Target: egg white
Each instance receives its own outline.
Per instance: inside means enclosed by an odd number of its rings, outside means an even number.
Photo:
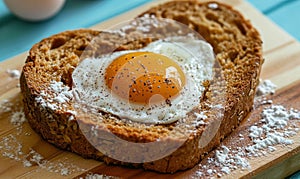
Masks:
[[[151,43],[147,46],[141,49],[115,52],[111,54],[102,56],[98,58],[86,58],[77,66],[72,75],[73,81],[73,85],[72,90],[76,97],[75,99],[86,106],[119,116],[119,117],[139,122],[148,123],[155,123],[164,124],[171,123],[181,118],[185,117],[187,113],[200,104],[200,98],[204,90],[202,83],[206,80],[211,80],[213,76],[214,53],[212,48],[209,44],[202,40],[189,39],[180,37],[167,38],[169,39],[159,40]],[[114,59],[124,54],[139,51],[144,51],[157,53],[165,56],[177,62],[186,76],[186,83],[178,96],[171,101],[171,105],[167,105],[165,101],[158,104],[153,104],[148,106],[130,103],[126,100],[120,98],[112,93],[105,83],[104,75],[106,69]]]

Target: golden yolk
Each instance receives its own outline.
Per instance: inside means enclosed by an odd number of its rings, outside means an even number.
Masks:
[[[107,68],[105,73],[105,77],[106,85],[116,94],[122,98],[127,99],[131,102],[136,103],[144,104],[144,105],[156,103],[163,101],[167,102],[172,98],[178,95],[180,91],[183,87],[185,83],[185,76],[182,70],[178,64],[172,60],[165,56],[158,54],[150,52],[133,52],[121,56],[115,59]]]

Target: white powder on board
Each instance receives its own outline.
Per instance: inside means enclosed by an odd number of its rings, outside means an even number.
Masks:
[[[11,111],[10,123],[16,127],[17,135],[18,135],[22,134],[23,130],[23,123],[26,122],[26,118],[24,113],[23,108],[22,108],[17,111]],[[29,133],[25,133],[25,134],[29,134],[30,135]]]
[[[224,174],[228,174],[232,171],[237,169],[238,168],[245,169],[249,169],[251,168],[249,163],[245,156],[245,152],[242,148],[232,149],[231,149],[226,146],[221,146],[221,148],[220,149],[215,151],[215,156],[211,158],[209,158],[208,163],[217,167],[218,169],[218,171],[214,172],[220,177]],[[210,175],[213,173],[206,172]]]
[[[12,110],[12,106],[15,105],[8,100],[2,100],[0,103],[0,112],[7,113],[7,112],[11,112]]]
[[[94,174],[90,173],[88,174],[83,178],[84,177],[80,177],[80,179],[106,179],[115,178],[119,178],[117,177],[110,176],[99,174]]]
[[[23,148],[22,142],[19,141],[15,135],[9,134],[11,135],[1,138],[0,143],[0,153],[3,157],[11,159],[17,162],[21,162],[22,163],[24,167],[31,167],[38,166],[37,170],[42,169],[47,171],[51,173],[57,173],[63,176],[65,176],[71,174],[75,172],[81,172],[85,171],[85,170],[71,163],[67,162],[69,160],[66,158],[62,159],[55,162],[52,162],[47,160],[39,153],[32,149],[29,149],[29,152],[23,152],[28,150],[27,148],[27,150]]]
[[[263,96],[269,94],[274,94],[275,92],[275,88],[276,90],[277,86],[269,80],[261,80],[259,86],[257,88],[256,95],[259,96]]]
[[[23,154],[22,147],[21,143],[19,143],[14,135],[10,134],[6,136],[1,138],[0,143],[0,151],[2,156],[16,161],[21,161],[22,159]]]
[[[261,115],[261,119],[257,125],[252,125],[249,129],[250,134],[249,135],[254,144],[246,146],[246,149],[249,156],[257,156],[264,155],[264,150],[266,149],[270,152],[277,150],[274,146],[279,144],[284,145],[289,145],[293,144],[293,140],[288,138],[297,134],[297,130],[292,126],[294,125],[289,126],[289,122],[292,120],[300,120],[300,112],[294,109],[287,110],[284,106],[280,105],[273,105],[266,108],[262,111]]]
[[[17,135],[20,135],[22,132],[22,124],[27,121],[26,120],[25,115],[23,110],[23,106],[20,107],[15,105],[14,103],[8,100],[2,100],[0,103],[0,115],[5,115],[9,116],[9,120],[10,124],[14,125],[15,126],[17,131]]]
[[[249,137],[253,143],[243,147],[232,146],[229,148],[226,146],[222,146],[217,150],[215,152],[215,156],[208,159],[208,163],[212,166],[217,167],[216,171],[211,169],[206,166],[200,166],[203,168],[201,170],[195,173],[196,177],[211,176],[218,175],[216,176],[221,177],[226,174],[229,174],[233,171],[239,168],[243,170],[247,169],[251,169],[249,158],[261,156],[276,151],[276,147],[279,145],[283,146],[290,145],[294,142],[290,137],[295,135],[298,133],[299,129],[296,124],[300,122],[300,112],[292,108],[288,109],[281,105],[272,105],[265,108],[261,113],[261,117],[260,121],[253,125],[248,128],[249,132],[249,136],[244,136],[243,134],[239,134],[239,137],[242,138]]]
[[[41,169],[51,173],[57,173],[63,176],[66,176],[73,173],[77,172],[81,172],[85,171],[85,170],[73,164],[66,158],[53,162],[45,160],[43,156],[34,150],[30,148],[24,148],[22,142],[19,138],[22,138],[31,134],[28,132],[23,132],[23,126],[26,121],[24,111],[22,107],[14,106],[12,102],[8,100],[3,100],[1,103],[0,113],[8,113],[9,119],[10,124],[15,127],[16,134],[10,134],[0,138],[0,155],[5,158],[8,158],[14,161],[19,162],[25,167],[34,167],[39,166],[32,171],[37,171]]]
[[[11,124],[18,126],[21,126],[26,120],[25,115],[23,109],[19,110],[21,111],[16,111],[12,113],[11,118],[10,120]]]
[[[21,74],[19,70],[13,69],[7,69],[6,71],[8,75],[12,78],[19,79]]]

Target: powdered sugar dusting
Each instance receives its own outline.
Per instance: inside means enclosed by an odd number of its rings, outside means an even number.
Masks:
[[[22,159],[23,153],[22,149],[22,145],[19,143],[14,135],[10,134],[11,135],[6,136],[2,138],[1,137],[0,144],[0,151],[2,156],[16,161],[21,161]]]
[[[254,144],[250,145],[246,147],[249,156],[259,156],[264,154],[263,152],[266,148],[270,152],[277,150],[274,146],[279,144],[284,145],[289,145],[293,144],[293,140],[288,138],[297,134],[297,130],[291,125],[288,127],[290,120],[300,119],[300,113],[296,110],[292,109],[288,110],[284,106],[280,105],[273,105],[266,108],[262,111],[261,115],[261,119],[258,124],[251,126],[249,130],[250,132],[249,136]]]
[[[44,108],[49,108],[53,110],[62,110],[66,111],[71,114],[69,119],[72,120],[75,118],[72,116],[76,115],[76,112],[72,110],[68,109],[68,104],[72,102],[73,98],[73,95],[71,89],[67,86],[65,85],[61,82],[52,81],[49,86],[46,90],[40,92],[40,95],[35,98],[36,102],[41,104],[39,105],[43,107]]]
[[[21,74],[19,70],[15,69],[7,69],[6,71],[8,75],[12,78],[14,78],[19,79],[20,75]]]
[[[100,174],[95,174],[89,173],[91,174],[88,174],[84,177],[80,177],[80,179],[107,179],[116,178],[120,178],[118,177],[109,176]]]
[[[61,175],[62,176],[66,176],[76,172],[81,172],[85,171],[85,170],[71,163],[65,162],[69,159],[65,158],[55,162],[51,162],[45,159],[44,158],[42,155],[35,151],[36,150],[31,149],[29,153],[26,155],[26,159],[23,161],[23,165],[25,163],[29,164],[28,167],[34,166],[35,165],[39,166],[39,169],[42,169],[47,171],[51,173],[57,173]]]
[[[67,103],[71,101],[73,96],[71,91],[69,87],[65,85],[61,82],[58,82],[52,81],[49,86],[47,90],[43,91],[41,91],[40,96],[39,95],[36,99],[37,102],[41,103],[42,106],[51,108],[51,109],[55,110],[60,109],[66,104],[63,103]]]
[[[23,123],[27,122],[26,121],[25,115],[24,113],[23,106],[18,105],[20,104],[15,104],[15,103],[7,99],[0,101],[0,115],[3,117],[7,117],[10,123],[10,124],[14,126],[17,132],[17,135],[19,135],[22,133],[23,129]]]
[[[217,3],[209,3],[208,6],[210,9],[217,9],[219,7]]]
[[[204,125],[207,124],[203,121],[208,118],[202,110],[200,113],[194,112],[195,117],[197,117],[191,122],[196,126],[200,125]]]
[[[297,134],[299,130],[297,123],[299,123],[300,117],[300,112],[294,108],[288,109],[281,105],[275,104],[268,107],[264,108],[261,114],[261,119],[256,123],[248,128],[249,134],[248,136],[244,136],[243,134],[239,134],[239,138],[242,140],[247,137],[253,142],[246,146],[234,146],[228,147],[223,145],[219,149],[215,151],[215,155],[207,160],[209,166],[198,164],[201,168],[199,171],[195,172],[195,177],[214,176],[221,177],[227,174],[229,174],[237,169],[246,170],[250,170],[251,168],[249,161],[252,157],[257,157],[267,155],[272,152],[276,151],[278,146],[286,146],[295,143],[291,137]]]
[[[47,161],[41,154],[32,149],[29,149],[29,152],[24,152],[28,150],[23,148],[22,142],[19,141],[15,135],[10,134],[8,136],[1,138],[0,143],[0,154],[4,157],[8,158],[17,162],[21,162],[22,163],[24,167],[31,167],[38,166],[37,170],[42,169],[52,173],[57,173],[63,176],[65,176],[71,174],[75,172],[81,172],[85,171],[85,170],[71,163],[67,162],[68,160],[67,158],[54,162]]]
[[[259,96],[263,96],[269,94],[274,94],[275,92],[275,88],[276,90],[277,86],[269,80],[261,80],[259,86],[258,85],[256,95]]]
[[[15,105],[8,100],[2,100],[0,103],[0,112],[5,112],[3,113],[10,112],[12,111],[12,106]]]
[[[243,170],[248,169],[252,168],[251,167],[246,157],[245,151],[241,148],[233,149],[231,149],[225,146],[221,146],[221,149],[217,150],[216,149],[215,155],[214,157],[209,159],[209,164],[211,164],[216,166],[219,168],[219,172],[218,175],[221,176],[224,174],[228,174],[232,171],[238,169],[236,168],[240,168]]]
[[[8,120],[15,128],[10,132],[12,133],[0,138],[0,155],[5,158],[12,160],[19,163],[24,167],[36,167],[33,171],[37,171],[42,169],[52,173],[57,173],[63,176],[66,176],[76,172],[81,172],[85,171],[85,170],[69,162],[67,158],[61,159],[55,162],[51,162],[47,160],[39,153],[32,148],[24,147],[22,140],[27,137],[30,136],[30,132],[23,130],[24,125],[27,125],[27,121],[24,112],[23,107],[18,104],[9,100],[2,100],[1,103],[1,107],[0,109],[1,115],[8,115]]]
[[[16,126],[17,134],[18,135],[20,135],[23,131],[23,123],[26,122],[25,114],[24,113],[23,108],[22,108],[17,111],[13,111],[10,118],[10,123],[15,126]],[[27,132],[26,134],[28,134]]]
[[[10,121],[13,125],[20,126],[26,121],[25,115],[23,109],[22,109],[19,111],[13,112],[11,117]]]

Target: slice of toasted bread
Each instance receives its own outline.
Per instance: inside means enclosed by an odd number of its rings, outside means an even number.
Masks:
[[[119,46],[115,44],[122,44],[119,38],[123,35],[113,32],[102,32],[91,30],[80,30],[68,31],[49,37],[34,45],[30,51],[22,71],[21,80],[21,89],[24,99],[24,107],[25,113],[31,127],[47,141],[59,147],[79,154],[85,157],[98,159],[110,164],[117,164],[143,168],[165,173],[170,173],[190,168],[199,162],[203,156],[217,146],[223,138],[230,134],[248,114],[251,110],[256,88],[258,84],[260,70],[263,62],[262,53],[262,43],[259,35],[255,28],[238,12],[229,6],[215,2],[200,3],[195,1],[176,1],[166,3],[150,9],[140,16],[152,16],[173,19],[187,25],[202,35],[213,47],[217,59],[221,66],[221,73],[225,77],[226,87],[225,103],[222,108],[224,113],[220,119],[212,112],[208,114],[205,123],[195,123],[197,117],[192,112],[188,119],[169,124],[159,125],[147,125],[120,119],[116,116],[101,112],[101,120],[93,120],[100,117],[89,113],[85,115],[84,111],[76,110],[71,92],[72,84],[72,73],[82,58],[89,54],[95,56],[105,53],[111,49],[118,48],[118,50],[135,49],[141,48],[154,39],[141,39]],[[96,51],[92,48],[87,48],[95,37],[104,48]],[[207,141],[203,140],[212,130],[215,134]],[[120,139],[129,142],[120,144],[115,143]],[[126,157],[116,159],[111,154]],[[131,156],[124,155],[130,151],[135,151]],[[133,143],[143,144],[137,147]],[[119,145],[117,151],[114,145]],[[219,121],[218,128],[214,128]],[[99,39],[99,33],[103,33]],[[189,131],[187,137],[185,131]]]

